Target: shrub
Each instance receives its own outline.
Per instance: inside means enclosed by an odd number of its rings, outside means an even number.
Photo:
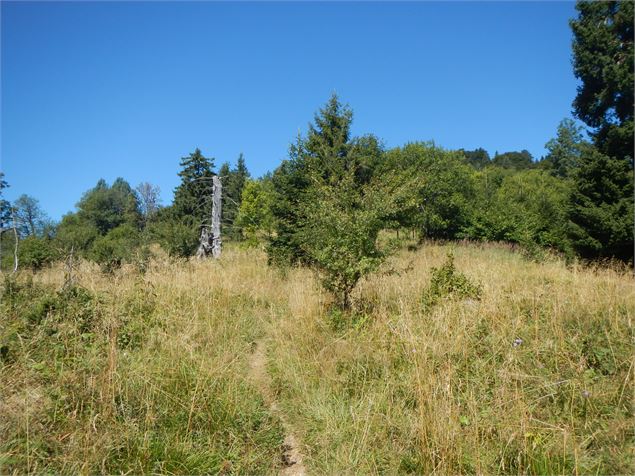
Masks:
[[[142,241],[138,230],[129,224],[124,224],[112,230],[102,237],[97,238],[92,246],[91,253],[93,259],[102,266],[105,270],[110,271],[118,267],[124,262],[130,262],[134,256],[136,250]]]
[[[38,270],[52,262],[57,256],[57,254],[52,245],[51,241],[45,238],[30,236],[21,241],[19,245],[19,262],[21,266],[30,268],[34,270]]]
[[[423,302],[424,306],[431,306],[435,304],[445,297],[480,299],[482,290],[480,284],[472,282],[467,276],[457,270],[454,264],[454,257],[452,253],[448,253],[446,262],[439,268],[433,268],[430,283],[426,289],[423,296]]]

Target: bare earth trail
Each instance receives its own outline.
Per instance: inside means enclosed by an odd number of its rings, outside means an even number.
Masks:
[[[267,372],[266,365],[266,357],[263,341],[256,341],[253,346],[252,353],[249,360],[249,377],[261,393],[271,412],[279,418],[282,423],[285,433],[285,437],[283,445],[284,451],[282,457],[285,468],[279,473],[284,476],[302,476],[306,475],[306,470],[303,463],[303,459],[298,441],[294,434],[286,416],[280,409],[274,397],[271,382],[271,378]]]

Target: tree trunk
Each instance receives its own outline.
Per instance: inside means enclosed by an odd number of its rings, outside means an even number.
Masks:
[[[218,176],[212,177],[212,207],[211,226],[203,225],[201,230],[200,243],[196,255],[199,260],[211,255],[215,258],[219,258],[221,254],[221,245],[222,245],[220,225],[222,204],[221,200],[222,194],[222,185]]]
[[[212,219],[211,240],[211,253],[214,258],[220,258],[222,241],[221,240],[221,219],[222,203],[221,199],[222,195],[222,185],[218,176],[214,176],[212,181],[213,185]]]

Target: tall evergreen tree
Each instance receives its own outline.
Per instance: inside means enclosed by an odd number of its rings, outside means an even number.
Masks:
[[[633,260],[633,152],[634,68],[633,31],[634,3],[630,1],[589,2],[579,1],[576,6],[580,16],[570,22],[574,35],[573,48],[574,75],[582,81],[573,104],[576,115],[594,130],[592,134],[597,151],[587,147],[580,157],[580,164],[574,175],[574,189],[571,196],[569,218],[572,225],[572,239],[577,251],[587,258],[616,257],[626,260]]]
[[[600,151],[608,156],[630,160],[632,165],[634,144],[633,138],[634,86],[634,32],[633,28],[634,8],[634,1],[604,1],[600,2],[578,1],[576,7],[580,15],[570,22],[574,37],[573,46],[573,56],[574,74],[581,81],[573,104],[576,115],[590,127],[594,129],[594,140]]]
[[[181,183],[175,188],[174,195],[173,211],[177,218],[183,218],[190,221],[196,226],[209,221],[211,216],[212,177],[214,174],[214,159],[204,157],[200,150],[196,147],[195,151],[188,156],[181,159],[180,164],[182,168],[178,174],[181,179]]]

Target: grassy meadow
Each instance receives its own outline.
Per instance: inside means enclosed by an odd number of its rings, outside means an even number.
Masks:
[[[625,474],[633,472],[633,325],[635,294],[632,275],[625,268],[568,266],[556,257],[534,262],[503,246],[428,243],[418,248],[404,248],[355,289],[353,313],[335,311],[313,272],[303,269],[277,270],[267,266],[266,255],[259,250],[227,247],[220,261],[171,260],[157,252],[143,270],[128,266],[107,275],[86,261],[76,269],[75,284],[66,287],[63,263],[36,273],[4,274],[0,307],[0,474],[64,473],[274,474],[284,470],[285,421],[295,432],[308,474]],[[432,270],[445,264],[450,251],[456,268],[478,293],[437,292],[430,300]],[[271,388],[268,398],[250,376],[250,363],[256,343],[264,350]],[[275,411],[267,400],[275,398]]]

